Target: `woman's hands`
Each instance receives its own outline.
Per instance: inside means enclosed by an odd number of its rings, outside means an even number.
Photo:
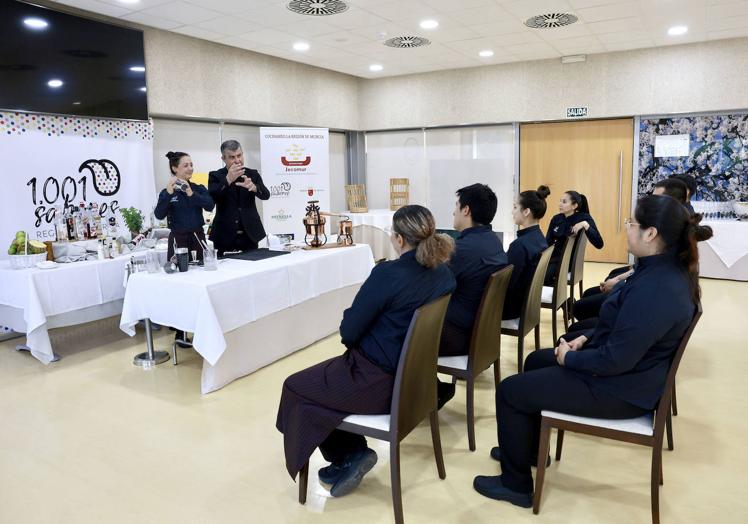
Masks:
[[[590,228],[590,224],[586,221],[581,221],[571,227],[571,232],[576,235],[582,228],[586,231]]]
[[[582,346],[587,342],[587,336],[582,335],[569,342],[562,338],[559,343],[558,347],[554,351],[557,361],[559,365],[564,366],[565,358],[566,354],[570,351],[576,351],[582,348]]]
[[[172,195],[174,193],[175,189],[175,185],[178,179],[176,176],[171,176],[168,181],[166,186],[166,190],[168,194]]]

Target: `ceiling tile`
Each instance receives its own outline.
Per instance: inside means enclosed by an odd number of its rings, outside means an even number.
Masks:
[[[490,36],[514,33],[530,30],[524,24],[514,19],[505,17],[496,22],[486,23],[468,26],[473,31],[482,36]]]
[[[491,5],[495,5],[492,0],[422,0],[422,1],[440,12],[451,13],[462,10]]]
[[[100,2],[96,0],[61,0],[60,3],[81,9],[109,16],[118,17],[134,11],[132,8],[121,3]]]
[[[136,12],[120,17],[121,19],[161,29],[170,30],[185,25],[174,20],[171,20],[156,16],[150,15],[140,12]]]
[[[610,5],[618,3],[625,3],[631,0],[568,0],[570,6],[574,9],[581,9],[600,6],[606,5]]]
[[[645,26],[641,18],[637,17],[630,17],[621,19],[598,22],[588,24],[589,27],[592,33],[596,34],[600,34],[625,31],[638,29]]]
[[[192,25],[196,27],[218,33],[225,36],[233,36],[261,29],[262,27],[242,19],[230,16],[222,16],[217,18]]]
[[[481,7],[466,9],[450,13],[450,17],[463,24],[469,26],[479,25],[489,23],[502,23],[506,20],[511,20],[516,21],[503,9],[497,5],[489,5]]]
[[[159,5],[137,12],[151,16],[156,16],[186,24],[192,24],[216,18],[220,13],[182,1],[177,1]]]
[[[608,20],[624,18],[641,15],[640,2],[623,2],[614,4],[576,10],[576,13],[583,22],[598,22]]]
[[[390,21],[377,16],[364,10],[355,8],[350,8],[342,13],[331,16],[325,17],[327,23],[345,30],[350,30],[354,29],[374,26],[380,24],[386,24]]]
[[[194,26],[183,26],[172,31],[178,33],[185,35],[207,40],[214,40],[219,39],[225,36],[219,33],[198,27]]]
[[[278,0],[188,0],[184,0],[188,3],[213,10],[225,14],[233,15],[255,9],[267,8],[276,4],[285,8],[286,2]],[[164,0],[139,0],[142,2],[164,2]],[[109,0],[113,2],[118,0]]]
[[[745,26],[741,28],[728,29],[719,31],[708,32],[707,37],[710,40],[714,40],[731,38],[735,38],[748,37],[748,26]]]
[[[253,41],[263,45],[270,45],[275,46],[280,45],[289,46],[295,41],[299,40],[299,38],[289,34],[273,29],[266,28],[242,34],[238,36],[244,39]]]
[[[528,18],[533,16],[550,13],[570,12],[573,10],[567,0],[517,0],[501,4],[505,10],[523,21]]]
[[[646,40],[641,40],[622,42],[613,43],[605,44],[604,46],[607,50],[612,52],[653,47],[655,43],[650,39],[644,39]]]
[[[285,29],[292,34],[303,37],[311,37],[333,33],[340,32],[340,28],[325,23],[322,19],[316,18],[295,23]]]

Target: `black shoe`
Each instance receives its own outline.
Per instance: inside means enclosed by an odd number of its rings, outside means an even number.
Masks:
[[[437,390],[438,408],[439,410],[450,400],[454,397],[456,390],[456,384],[441,381],[437,379]]]
[[[491,458],[497,461],[501,462],[501,454],[500,447],[496,446],[491,449],[490,454]],[[549,454],[546,463],[546,467],[550,466],[551,462],[551,458]],[[535,458],[530,465],[535,468],[537,464],[537,458]]]
[[[318,477],[321,482],[328,485],[333,485],[339,478],[345,469],[343,464],[335,464],[333,463],[326,467],[320,468],[318,471]]]
[[[180,330],[176,330],[175,338],[175,342],[178,347],[183,348],[193,348],[191,341],[187,337],[186,333]]]
[[[342,466],[342,472],[330,490],[330,494],[334,497],[339,497],[347,495],[356,489],[360,483],[364,475],[370,471],[377,462],[377,455],[374,450],[368,448],[353,454],[346,460]]]
[[[500,476],[476,476],[473,483],[474,489],[481,494],[492,499],[509,502],[514,505],[525,508],[531,508],[533,505],[533,493],[522,493],[514,491],[506,487],[502,484]]]

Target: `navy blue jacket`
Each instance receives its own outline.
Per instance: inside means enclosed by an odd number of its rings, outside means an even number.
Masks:
[[[697,308],[692,300],[688,277],[674,255],[665,254],[639,258],[634,274],[622,285],[616,286],[601,307],[598,323],[590,338],[580,351],[568,352],[565,357],[565,366],[580,373],[589,384],[593,394],[598,389],[636,406],[653,410],[663,392],[671,360]]]
[[[513,270],[506,296],[502,319],[514,319],[520,317],[522,305],[529,288],[542,252],[549,246],[538,225],[535,225],[524,229],[518,230],[516,239],[510,244],[507,255],[509,264],[513,264]]]
[[[445,264],[432,270],[417,263],[414,249],[405,253],[397,260],[379,263],[373,270],[358,292],[350,308],[345,309],[340,327],[342,343],[349,348],[359,348],[367,358],[388,373],[394,374],[397,368],[402,348],[413,314],[417,308],[453,291],[455,287],[455,279]]]
[[[489,226],[480,225],[463,230],[455,242],[456,248],[449,265],[456,281],[456,287],[449,304],[445,320],[461,330],[468,332],[472,330],[479,305],[489,276],[498,270],[507,265],[507,258],[501,242]]]
[[[593,218],[587,213],[579,212],[567,217],[562,213],[557,214],[551,219],[546,236],[546,241],[549,246],[554,245],[554,250],[551,259],[551,264],[558,263],[563,256],[563,251],[566,239],[572,234],[571,230],[574,225],[583,221],[587,221],[590,226],[586,232],[589,242],[598,249],[603,249],[604,242],[597,228]]]
[[[157,204],[153,215],[160,220],[167,218],[169,228],[176,232],[190,232],[201,230],[204,224],[203,210],[212,211],[215,205],[205,186],[190,183],[193,193],[192,197],[188,197],[187,194],[177,189],[170,196],[165,188],[160,192]]]

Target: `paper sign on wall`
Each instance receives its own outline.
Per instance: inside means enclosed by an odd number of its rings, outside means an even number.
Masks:
[[[657,135],[655,139],[654,157],[685,157],[689,156],[689,152],[690,138],[688,134],[683,134],[679,135]]]

